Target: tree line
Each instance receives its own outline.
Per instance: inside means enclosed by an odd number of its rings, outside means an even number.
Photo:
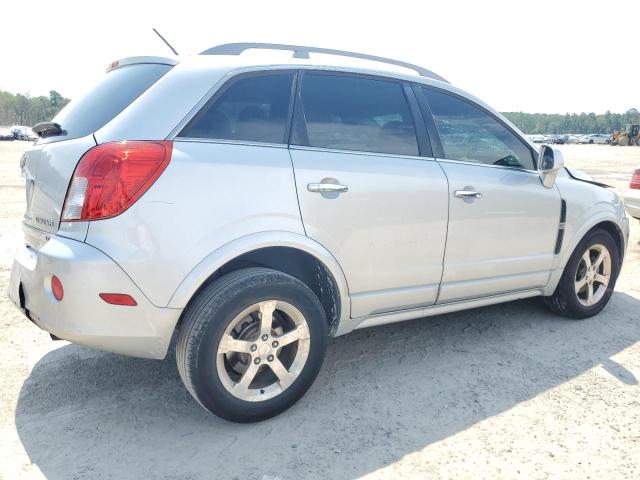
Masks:
[[[599,133],[608,134],[624,128],[626,124],[640,124],[640,113],[637,109],[633,108],[621,114],[608,111],[603,114],[588,113],[572,114],[546,114],[515,112],[504,112],[503,114],[521,130],[527,134],[578,134]]]
[[[32,126],[40,122],[51,120],[70,100],[64,97],[55,90],[51,90],[48,96],[44,96],[32,97],[27,94],[14,94],[0,90],[0,125],[8,126],[15,125],[21,125]]]
[[[599,133],[608,134],[621,129],[627,124],[640,124],[640,111],[634,108],[620,114],[608,111],[603,114],[588,113],[572,114],[550,114],[515,112],[503,112],[505,116],[526,134]],[[64,97],[55,90],[51,90],[48,97],[44,96],[32,97],[27,94],[14,94],[4,91],[0,91],[0,125],[22,125],[33,126],[39,122],[51,120],[70,100]]]

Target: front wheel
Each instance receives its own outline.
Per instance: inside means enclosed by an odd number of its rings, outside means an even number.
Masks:
[[[327,343],[328,329],[324,311],[318,299],[308,286],[291,276],[278,271],[264,268],[246,268],[223,276],[204,289],[186,310],[176,348],[178,368],[184,384],[195,399],[207,410],[230,421],[245,422],[259,421],[274,416],[288,408],[303,396],[315,379],[323,362]]]
[[[573,319],[584,319],[597,314],[606,306],[612,294],[619,272],[620,265],[618,248],[610,234],[603,230],[597,229],[588,233],[575,249],[566,266],[559,283],[553,295],[545,298],[548,307],[554,312]]]

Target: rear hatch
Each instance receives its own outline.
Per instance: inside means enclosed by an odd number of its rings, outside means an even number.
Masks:
[[[32,247],[38,248],[47,235],[56,233],[60,226],[60,220],[66,194],[71,178],[80,159],[88,150],[96,145],[93,133],[112,120],[138,97],[156,82],[176,64],[175,60],[152,57],[136,57],[112,63],[107,73],[97,85],[65,107],[52,121],[57,127],[43,130],[36,144],[27,150],[21,159],[21,165],[26,181],[26,200],[27,206],[23,221],[25,226],[26,240]]]

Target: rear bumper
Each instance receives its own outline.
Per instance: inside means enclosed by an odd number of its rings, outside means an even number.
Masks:
[[[37,251],[23,244],[19,247],[14,260],[9,287],[9,298],[29,318],[41,328],[62,339],[107,351],[140,357],[161,359],[165,357],[174,329],[182,310],[157,307],[150,303],[133,282],[115,262],[99,250],[84,243],[61,237],[53,236]],[[108,304],[99,297],[98,293],[122,293],[131,295],[137,302],[137,306],[120,306]],[[51,275],[56,275],[62,282],[64,289],[64,297],[60,302],[55,299],[50,289]]]
[[[640,220],[640,189],[628,189],[624,196],[624,201],[627,212],[633,217]]]

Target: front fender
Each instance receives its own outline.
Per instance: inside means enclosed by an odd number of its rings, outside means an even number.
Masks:
[[[332,275],[340,294],[341,310],[341,321],[350,317],[350,300],[347,282],[341,267],[331,253],[320,244],[305,236],[291,232],[279,231],[270,231],[246,235],[230,242],[217,249],[200,261],[183,280],[173,294],[168,304],[168,308],[184,308],[200,286],[215,272],[230,261],[245,253],[267,247],[288,247],[303,251],[313,256],[323,264]]]
[[[615,225],[621,235],[623,248],[620,254],[623,259],[629,234],[628,222],[624,211],[624,207],[618,195],[611,191],[598,186],[574,180],[568,177],[558,178],[558,184],[562,197],[567,202],[567,215],[561,251],[555,257],[549,283],[544,292],[545,296],[553,293],[568,261],[578,244],[590,230],[600,223],[609,222]]]

